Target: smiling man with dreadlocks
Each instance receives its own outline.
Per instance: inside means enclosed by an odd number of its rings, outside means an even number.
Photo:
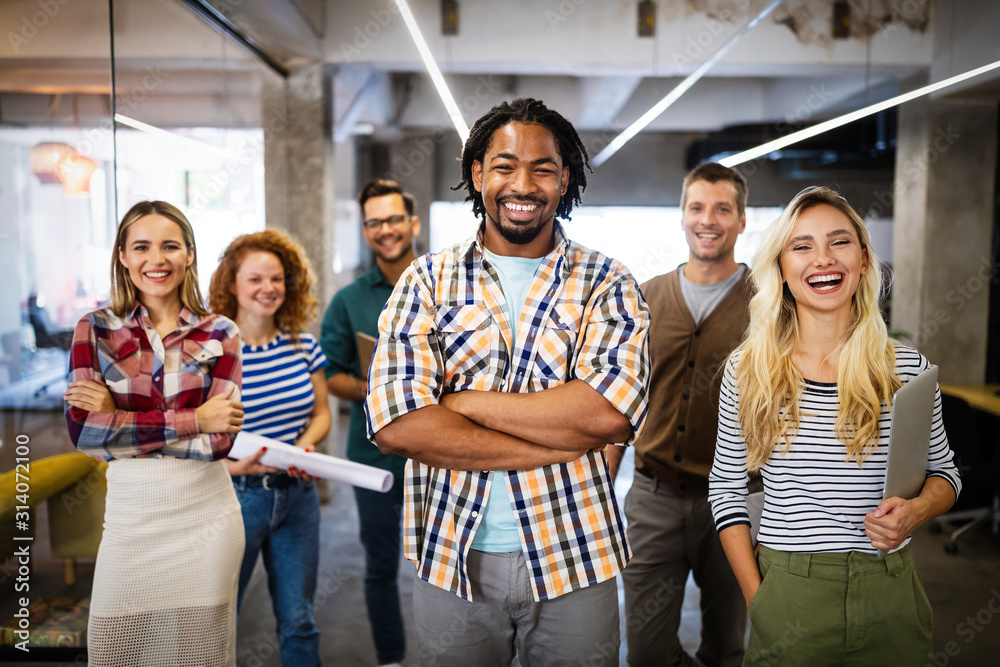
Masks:
[[[496,106],[473,126],[462,157],[462,184],[482,224],[473,239],[415,261],[402,276],[379,319],[379,341],[371,367],[366,411],[369,435],[383,452],[407,456],[404,524],[406,556],[417,565],[414,610],[422,663],[440,665],[510,665],[515,653],[522,665],[576,665],[599,656],[617,662],[619,629],[616,577],[631,556],[603,451],[609,443],[631,444],[646,415],[649,371],[646,304],[634,280],[622,264],[568,240],[557,217],[567,219],[586,185],[587,154],[572,124],[537,100],[520,99]]]

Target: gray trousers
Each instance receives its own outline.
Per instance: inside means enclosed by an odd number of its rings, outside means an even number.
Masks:
[[[617,666],[620,641],[617,587],[614,579],[541,602],[535,601],[530,586],[528,569],[522,552],[489,553],[472,550],[468,556],[468,569],[474,601],[470,602],[417,578],[414,585],[413,602],[421,665],[469,667],[510,666],[516,653],[520,666]]]
[[[634,555],[622,575],[624,585],[628,660],[631,667],[681,665],[734,666],[742,664],[747,616],[744,598],[722,548],[706,496],[682,497],[656,480],[637,472],[632,488],[626,498],[627,535]],[[701,643],[695,660],[684,651],[677,638],[686,581],[691,571],[701,593]]]

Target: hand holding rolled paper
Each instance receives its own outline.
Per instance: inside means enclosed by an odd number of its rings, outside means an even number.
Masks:
[[[319,453],[305,451],[301,448],[245,431],[241,431],[237,436],[229,454],[230,458],[239,459],[256,452],[262,447],[268,448],[260,460],[262,464],[283,469],[294,467],[315,477],[319,477],[347,483],[359,487],[383,492],[387,492],[393,485],[392,473],[378,468]]]

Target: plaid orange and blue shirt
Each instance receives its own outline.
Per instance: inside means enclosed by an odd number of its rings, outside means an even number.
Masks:
[[[538,267],[512,341],[509,312],[496,270],[483,254],[482,230],[466,242],[416,260],[401,277],[380,317],[378,342],[369,373],[369,394],[365,404],[369,439],[396,417],[439,402],[442,395],[467,390],[526,393],[544,390],[575,379],[586,381],[627,418],[638,435],[647,413],[649,362],[647,342],[648,308],[636,283],[623,264],[569,241],[557,221],[555,246]],[[604,454],[590,451],[574,462],[494,475],[494,481],[504,480],[512,500],[535,599],[544,601],[615,577],[631,556]],[[410,459],[406,466],[403,550],[426,582],[472,600],[466,557],[490,492],[490,474],[434,468]]]
[[[64,405],[71,440],[78,449],[104,462],[119,458],[167,456],[211,461],[224,458],[232,447],[233,433],[200,433],[195,411],[208,399],[235,386],[231,400],[240,400],[242,362],[239,332],[234,322],[220,315],[197,316],[182,307],[175,331],[161,339],[144,306],[138,303],[129,316],[122,320],[107,309],[92,312],[82,318],[76,328],[70,355],[70,380],[98,380],[107,386],[118,408],[112,413],[93,412]]]

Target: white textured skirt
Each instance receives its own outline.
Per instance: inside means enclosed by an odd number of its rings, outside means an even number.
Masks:
[[[166,457],[158,459],[124,459],[110,462],[104,532],[96,563],[88,632],[88,650],[91,667],[235,666],[236,609],[238,576],[244,548],[244,531],[240,507],[224,463],[198,461]]]

